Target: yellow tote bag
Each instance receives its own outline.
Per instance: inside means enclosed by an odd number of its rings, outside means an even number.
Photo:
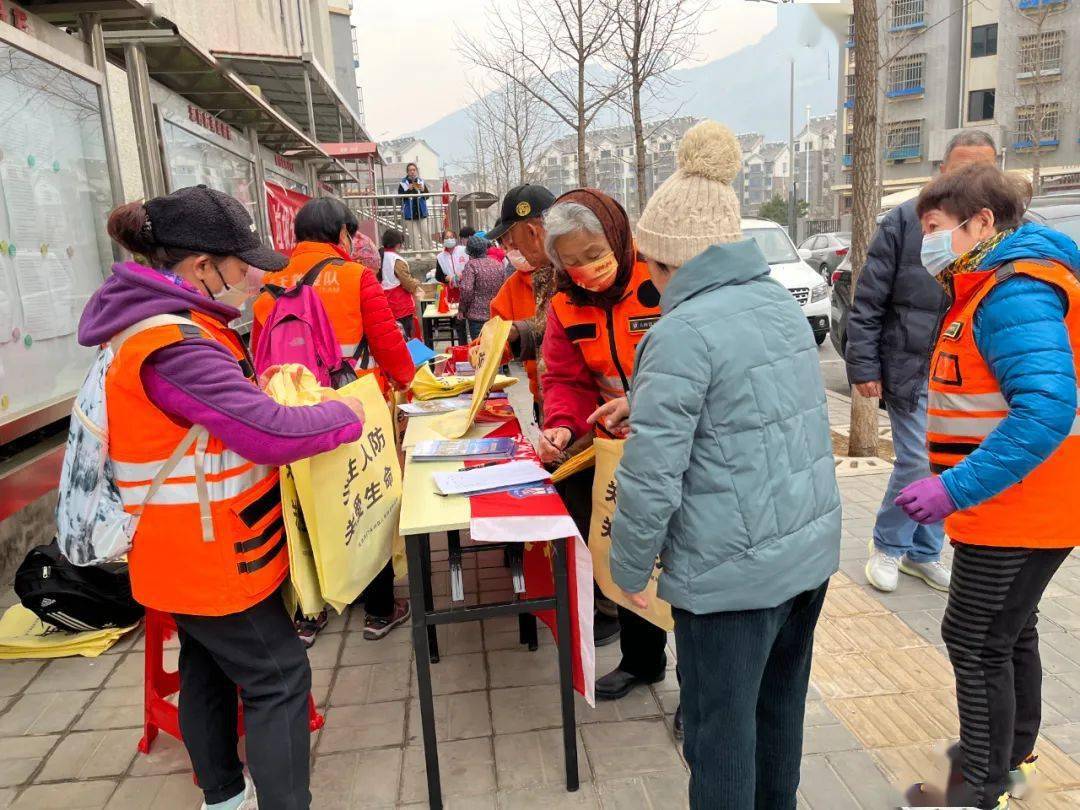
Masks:
[[[436,377],[427,364],[418,368],[411,384],[411,392],[417,400],[424,401],[458,396],[474,389],[476,377],[462,376],[452,376]],[[491,385],[490,390],[500,391],[517,383],[517,379],[509,376],[497,375]]]
[[[292,598],[286,604],[294,610],[297,606],[305,616],[316,616],[326,604],[319,583],[318,570],[294,478],[289,467],[282,467],[280,478],[282,507],[288,546]],[[344,606],[335,604],[335,609],[341,612]]]
[[[624,441],[600,438],[596,438],[593,445],[595,452],[595,475],[593,487],[593,503],[589,542],[595,580],[602,593],[609,599],[641,616],[666,631],[671,632],[674,628],[670,604],[657,597],[657,584],[660,568],[655,566],[646,591],[649,598],[649,607],[643,610],[631,604],[612,578],[610,570],[611,523],[617,503],[618,496],[615,473],[622,456]]]
[[[394,439],[394,419],[373,375],[367,375],[337,391],[320,388],[309,371],[288,365],[274,376],[266,391],[282,404],[307,405],[329,398],[354,397],[362,402],[365,412],[364,434],[357,441],[289,466],[309,538],[323,600],[340,611],[354,600],[388,562],[397,528],[401,497],[401,471]]]
[[[472,390],[472,400],[469,410],[456,411],[437,417],[436,422],[438,432],[450,439],[461,438],[468,432],[492,388],[502,362],[512,323],[496,316],[489,320],[482,329],[478,345],[476,373]]]

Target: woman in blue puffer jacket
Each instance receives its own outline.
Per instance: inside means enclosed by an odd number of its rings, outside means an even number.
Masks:
[[[1080,467],[1080,421],[1077,410],[1077,367],[1080,355],[1080,251],[1070,237],[1038,224],[1020,224],[1031,191],[1026,183],[991,166],[979,164],[939,178],[922,190],[917,208],[924,233],[922,261],[953,297],[930,364],[928,435],[931,466],[936,475],[906,487],[895,502],[921,524],[943,520],[955,550],[952,582],[941,632],[956,674],[961,734],[953,774],[944,796],[920,787],[910,803],[1003,809],[1026,790],[1034,764],[1041,709],[1041,667],[1036,626],[1038,602],[1054,574],[1080,540],[1080,528],[1066,493],[1075,486]]]

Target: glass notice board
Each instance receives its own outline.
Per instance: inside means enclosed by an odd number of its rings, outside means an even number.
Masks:
[[[95,351],[78,346],[76,335],[79,318],[89,296],[102,284],[113,256],[104,225],[111,201],[97,85],[34,55],[0,41],[0,427],[75,394]]]

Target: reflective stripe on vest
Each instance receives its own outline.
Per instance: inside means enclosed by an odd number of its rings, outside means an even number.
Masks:
[[[1008,414],[1009,408],[1004,396],[999,393],[979,394],[960,394],[932,391],[928,398],[927,432],[937,437],[947,437],[983,439],[990,435]],[[1069,435],[1080,435],[1080,408]],[[1080,403],[1080,388],[1076,398]]]

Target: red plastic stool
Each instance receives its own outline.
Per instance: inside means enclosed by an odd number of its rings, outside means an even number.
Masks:
[[[163,660],[164,642],[176,632],[175,622],[169,614],[147,609],[145,618],[144,735],[137,746],[139,751],[147,755],[160,730],[178,739],[182,739],[179,724],[177,707],[168,701],[168,697],[178,692],[180,684],[179,672],[165,672]],[[309,693],[309,724],[312,731],[321,730],[325,721],[323,716],[317,712],[315,701]],[[244,735],[243,713],[241,704],[238,725],[238,734]]]

